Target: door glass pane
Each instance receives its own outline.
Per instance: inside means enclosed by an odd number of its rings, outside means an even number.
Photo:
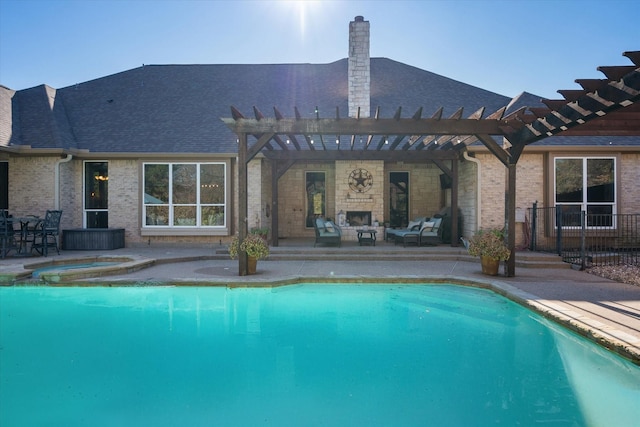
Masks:
[[[614,159],[587,159],[587,202],[614,202]]]
[[[306,172],[306,194],[307,202],[306,223],[306,227],[312,228],[315,220],[315,218],[320,216],[324,217],[326,215],[325,208],[325,172]]]
[[[409,172],[390,172],[390,179],[389,191],[390,225],[392,227],[407,227],[409,220]]]
[[[571,202],[583,202],[583,159],[556,159],[555,166],[556,192],[556,203]]]
[[[108,209],[108,166],[107,162],[85,162],[85,209]]]
[[[86,214],[86,228],[108,228],[108,211],[87,211]]]

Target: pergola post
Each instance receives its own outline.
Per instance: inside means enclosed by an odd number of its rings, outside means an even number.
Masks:
[[[507,245],[511,252],[510,256],[505,265],[505,274],[507,277],[511,277],[515,276],[515,268],[516,258],[515,243],[516,239],[515,232],[515,220],[516,198],[516,180],[517,162],[510,162],[507,166],[507,178],[505,200],[505,218]]]
[[[248,185],[247,160],[248,156],[247,137],[247,133],[238,133],[238,222],[238,229],[237,231],[239,242],[243,242],[247,235],[248,203]],[[246,252],[238,249],[239,271],[239,275],[244,276],[248,274],[248,262]]]
[[[452,175],[451,198],[451,242],[450,246],[455,247],[459,246],[459,241],[458,237],[459,233],[458,226],[458,185],[459,181],[458,176],[458,160],[452,160]]]
[[[271,207],[271,226],[272,232],[271,241],[271,245],[275,247],[279,246],[279,240],[278,236],[279,232],[279,220],[278,197],[278,178],[279,178],[277,165],[279,163],[275,160],[270,160],[271,168],[271,185],[272,193],[271,200],[272,198]]]

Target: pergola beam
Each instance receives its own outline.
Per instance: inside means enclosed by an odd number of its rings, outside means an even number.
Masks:
[[[467,119],[438,119],[427,118],[418,120],[410,119],[354,119],[350,118],[336,119],[284,119],[278,120],[270,118],[259,120],[242,118],[235,120],[231,118],[222,118],[223,122],[233,131],[237,134],[246,133],[253,135],[267,133],[290,135],[400,135],[406,136],[415,135],[430,135],[485,134],[502,135],[501,126],[508,125],[507,121],[487,119],[483,120]]]

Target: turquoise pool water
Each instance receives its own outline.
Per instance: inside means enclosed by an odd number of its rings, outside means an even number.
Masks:
[[[153,287],[147,288],[70,288],[24,287],[0,288],[0,426],[98,426],[431,426],[636,426],[640,415],[640,368],[563,329],[512,302],[486,290],[450,285],[305,285],[250,289]]]

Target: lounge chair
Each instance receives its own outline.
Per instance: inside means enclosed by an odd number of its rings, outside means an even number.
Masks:
[[[443,217],[434,217],[433,219],[424,223],[420,230],[418,242],[419,246],[426,245],[436,245],[442,242],[443,222]]]
[[[316,238],[315,240],[314,247],[319,243],[325,243],[336,244],[341,247],[341,229],[336,224],[331,221],[327,221],[323,218],[316,218],[314,222],[314,226]]]
[[[415,231],[419,230],[422,224],[426,219],[426,217],[419,217],[409,222],[406,228],[395,229],[391,228],[385,228],[385,242],[395,238],[398,233],[402,233],[408,231]]]
[[[395,233],[395,244],[402,242],[405,247],[409,244],[414,243],[418,246],[429,244],[433,244],[434,245],[440,243],[441,237],[442,221],[442,217],[435,217],[421,223],[420,228],[406,231],[399,231]]]

